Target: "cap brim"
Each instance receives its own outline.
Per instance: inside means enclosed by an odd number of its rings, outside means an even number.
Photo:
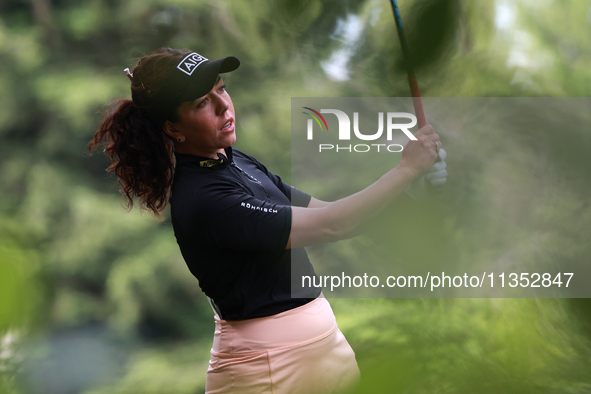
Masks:
[[[234,71],[239,67],[240,62],[236,57],[231,56],[207,62],[199,67],[200,68],[199,73],[195,73],[194,77],[184,93],[180,98],[180,102],[191,101],[204,96],[214,87],[219,74]]]

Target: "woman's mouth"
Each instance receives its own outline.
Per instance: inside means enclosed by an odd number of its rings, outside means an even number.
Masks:
[[[226,132],[233,131],[234,127],[233,128],[234,124],[233,119],[231,119],[226,123],[225,123],[221,130],[222,131]]]

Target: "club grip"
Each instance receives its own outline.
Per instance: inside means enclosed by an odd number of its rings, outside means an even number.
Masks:
[[[421,99],[417,81],[415,76],[413,72],[408,78],[411,94],[413,98],[413,104],[418,123],[419,128],[426,126],[426,119],[424,114],[423,107]]]

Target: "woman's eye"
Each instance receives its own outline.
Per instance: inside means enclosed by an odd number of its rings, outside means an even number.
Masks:
[[[208,99],[206,99],[202,100],[201,102],[199,102],[197,106],[199,107],[203,107],[206,104],[207,100]]]
[[[218,90],[221,92],[224,92],[226,89],[226,85],[222,85]]]

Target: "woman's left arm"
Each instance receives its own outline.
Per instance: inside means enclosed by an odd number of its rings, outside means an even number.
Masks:
[[[313,197],[311,197],[311,199],[307,207],[308,208],[321,208],[326,206],[331,203],[330,202],[326,202],[321,200],[319,200]]]

